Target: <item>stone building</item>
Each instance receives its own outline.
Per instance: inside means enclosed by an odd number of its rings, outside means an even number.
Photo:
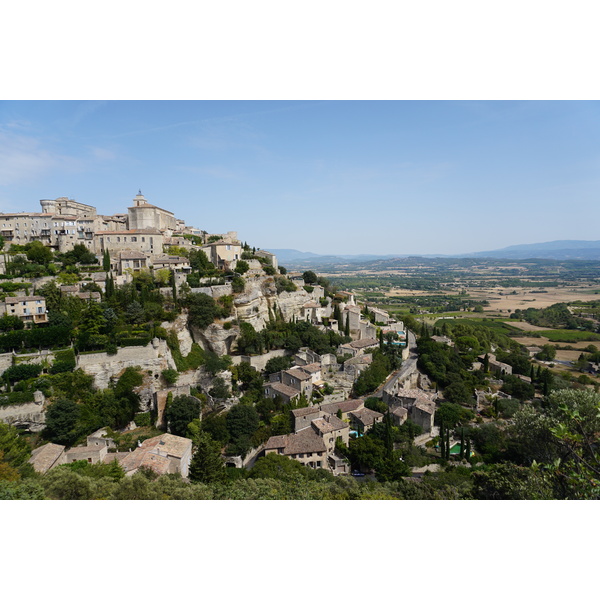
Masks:
[[[133,206],[128,208],[128,225],[130,229],[156,229],[162,231],[169,230],[174,232],[177,228],[177,221],[173,213],[157,206],[148,203],[140,191],[133,200]]]
[[[4,304],[4,314],[11,316],[16,316],[25,323],[47,323],[47,314],[45,298],[42,296],[12,296],[6,298]]]

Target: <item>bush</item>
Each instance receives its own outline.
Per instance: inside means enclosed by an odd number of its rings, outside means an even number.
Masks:
[[[54,361],[50,369],[50,373],[54,374],[71,371],[75,369],[76,365],[76,359],[75,354],[73,349],[68,349],[70,350],[60,351],[55,353]]]
[[[152,424],[152,420],[151,413],[147,412],[142,413],[135,414],[134,420],[135,424],[139,427],[150,427]]]
[[[168,385],[172,385],[175,384],[179,376],[179,373],[174,369],[164,369],[161,374],[165,381]]]
[[[244,291],[245,287],[245,282],[243,278],[241,277],[234,277],[231,283],[233,292],[236,293],[240,293]]]
[[[42,366],[38,364],[20,364],[18,365],[14,365],[10,367],[4,372],[3,376],[6,380],[11,382],[11,383],[36,377],[42,372]]]

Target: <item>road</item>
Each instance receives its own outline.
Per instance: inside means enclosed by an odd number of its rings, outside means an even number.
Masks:
[[[393,387],[398,379],[402,377],[415,366],[418,356],[416,348],[416,336],[411,331],[407,331],[407,339],[409,351],[409,355],[407,359],[403,361],[401,367],[390,375],[386,380],[376,391],[366,395],[365,397],[377,397],[381,398],[384,389]]]

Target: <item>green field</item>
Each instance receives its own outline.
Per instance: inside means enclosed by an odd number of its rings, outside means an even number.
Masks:
[[[559,329],[557,330],[548,330],[532,332],[526,332],[526,335],[530,337],[544,337],[553,342],[568,343],[575,343],[585,341],[600,341],[600,334],[585,331],[573,330]]]
[[[442,327],[444,323],[452,323],[459,322],[468,325],[488,327],[506,335],[522,335],[522,330],[507,324],[500,320],[496,320],[483,318],[479,319],[475,318],[463,318],[459,319],[455,319],[451,320],[441,319],[435,322],[435,327],[440,328]]]

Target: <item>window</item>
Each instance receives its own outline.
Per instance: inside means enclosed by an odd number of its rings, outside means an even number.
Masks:
[[[137,237],[132,237],[131,240],[133,242],[137,242]]]
[[[121,241],[119,235],[117,238],[117,242],[120,242]]]

